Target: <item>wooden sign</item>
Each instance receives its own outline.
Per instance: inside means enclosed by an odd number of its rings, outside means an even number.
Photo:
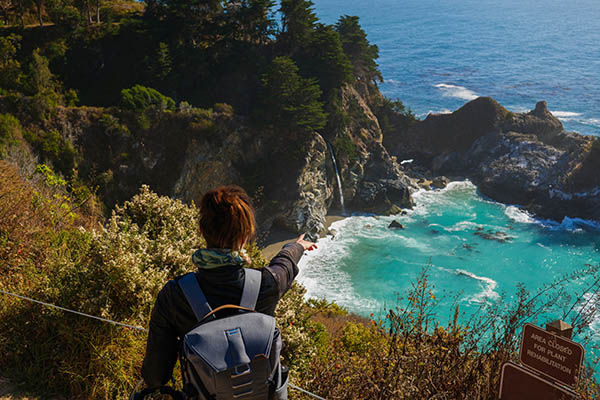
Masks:
[[[583,360],[584,350],[581,345],[570,340],[551,333],[539,327],[528,323],[524,325],[520,353],[520,359],[521,363],[543,374],[569,386],[574,386],[579,375]]]
[[[499,398],[501,400],[576,400],[577,396],[568,390],[548,381],[535,373],[512,362],[507,362],[502,365]]]

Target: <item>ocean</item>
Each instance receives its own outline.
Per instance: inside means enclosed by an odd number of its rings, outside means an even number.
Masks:
[[[319,240],[319,248],[306,254],[301,261],[299,279],[307,288],[307,297],[331,299],[351,311],[367,316],[372,313],[380,316],[397,305],[397,299],[407,293],[416,281],[423,267],[427,268],[430,282],[439,302],[437,309],[442,324],[454,311],[454,305],[458,304],[467,317],[485,305],[501,299],[510,301],[515,299],[517,283],[521,283],[532,293],[574,271],[586,269],[600,263],[600,224],[591,221],[565,218],[561,223],[536,220],[526,212],[514,206],[505,205],[483,198],[471,182],[451,182],[446,189],[417,192],[414,196],[416,207],[402,216],[353,216],[334,223],[330,228],[333,234]],[[571,280],[566,286],[566,293],[586,297],[592,295],[581,291],[596,278],[589,276]],[[548,317],[562,318],[570,305],[557,304],[556,308],[548,310]],[[402,224],[405,229],[389,229],[389,224],[394,220]],[[600,333],[600,321],[592,327]]]
[[[450,112],[478,96],[491,96],[515,113],[532,109],[537,101],[546,100],[549,108],[569,130],[600,136],[600,6],[597,0],[502,0],[404,0],[315,0],[315,9],[321,21],[334,24],[341,15],[358,15],[370,41],[380,48],[379,65],[385,80],[379,87],[387,97],[400,99],[421,118],[432,112]],[[565,275],[600,263],[600,225],[596,222],[566,218],[560,223],[537,220],[515,206],[501,204],[482,197],[469,181],[452,183],[446,189],[420,192],[414,196],[416,207],[405,216],[384,217],[356,215],[335,223],[331,228],[336,234],[319,240],[319,249],[304,256],[301,262],[299,279],[307,288],[307,295],[335,301],[351,311],[364,315],[380,315],[397,304],[397,299],[408,291],[425,265],[439,303],[437,310],[440,322],[448,321],[457,302],[463,314],[463,321],[482,307],[497,301],[513,301],[520,283],[532,293]],[[593,300],[586,286],[593,277],[571,279],[564,287],[563,301],[571,295]],[[578,310],[565,314],[569,307],[566,302],[547,310],[544,319],[565,317],[568,323]],[[600,345],[600,322],[600,318],[591,324],[592,343]],[[394,218],[405,226],[405,230],[391,230],[387,227]],[[533,321],[543,325],[547,320]]]
[[[422,119],[429,113],[443,113],[453,111],[478,96],[491,96],[511,111],[521,112],[533,109],[537,101],[546,100],[549,108],[563,123],[566,129],[590,135],[600,135],[600,3],[595,0],[371,0],[315,0],[315,10],[322,23],[335,23],[341,15],[358,15],[370,42],[379,46],[380,56],[378,62],[385,81],[379,86],[386,96],[400,99]]]

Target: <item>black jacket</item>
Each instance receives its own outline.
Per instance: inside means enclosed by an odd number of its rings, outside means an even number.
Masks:
[[[180,277],[169,281],[158,294],[151,316],[145,357],[142,368],[142,375],[149,388],[157,388],[167,383],[171,376],[178,354],[181,338],[197,324],[197,320],[177,282]],[[289,243],[273,258],[268,266],[262,269],[262,281],[256,307],[256,311],[272,315],[279,300],[290,287],[298,272],[297,264],[303,253],[303,246],[297,243]],[[196,275],[201,288],[213,309],[226,304],[239,304],[241,297],[245,275],[244,267],[237,265],[207,269],[199,269]]]

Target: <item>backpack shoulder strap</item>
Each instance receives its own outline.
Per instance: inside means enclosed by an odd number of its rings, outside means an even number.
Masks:
[[[188,273],[179,279],[178,283],[194,313],[198,321],[202,320],[204,316],[211,312],[212,310],[206,298],[201,289],[196,277],[196,273]]]
[[[245,277],[243,291],[240,303],[240,306],[254,310],[255,309],[260,289],[262,277],[262,274],[260,270],[245,268]]]

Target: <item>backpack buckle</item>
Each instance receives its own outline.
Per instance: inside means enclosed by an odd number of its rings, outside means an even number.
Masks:
[[[236,366],[233,368],[234,372],[232,374],[232,378],[235,378],[246,375],[251,373],[251,369],[249,364],[243,364],[245,365]],[[243,370],[239,369],[243,367],[245,367],[245,369]]]

